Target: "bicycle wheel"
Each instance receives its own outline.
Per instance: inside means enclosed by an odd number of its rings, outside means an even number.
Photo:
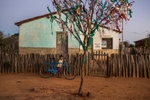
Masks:
[[[77,70],[75,66],[64,66],[63,73],[65,78],[69,80],[73,80],[76,76],[77,74]]]
[[[46,78],[50,78],[48,77],[52,76],[52,72],[51,74],[50,71],[52,68],[49,64],[43,64],[40,68],[40,69],[39,73],[41,77]]]

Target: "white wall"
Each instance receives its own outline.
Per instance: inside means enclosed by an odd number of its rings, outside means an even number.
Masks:
[[[102,38],[113,38],[113,42],[112,40],[113,44],[113,49],[116,49],[114,50],[119,49],[119,32],[114,31],[106,29],[107,28],[103,28],[103,29],[100,30],[102,31],[96,31],[96,32],[93,38],[93,50],[97,50],[102,49]],[[82,40],[83,38],[83,36],[81,35]],[[80,48],[81,49],[82,49],[81,45]]]
[[[101,31],[97,31],[94,37],[92,38],[94,38],[93,41],[93,48],[94,50],[101,49],[102,49],[102,38],[113,38],[113,42],[112,40],[113,44],[113,48],[111,49],[119,49],[119,33],[115,31],[109,30],[105,28],[106,29],[102,28],[104,29],[101,29]]]

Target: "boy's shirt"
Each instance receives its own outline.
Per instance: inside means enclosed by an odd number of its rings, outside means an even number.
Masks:
[[[58,67],[62,67],[63,61],[64,60],[59,60],[57,66]]]

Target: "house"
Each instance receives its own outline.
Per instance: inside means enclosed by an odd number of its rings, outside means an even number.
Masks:
[[[51,30],[51,26],[50,19],[49,20],[50,15],[49,14],[45,14],[45,15],[38,16],[24,20],[15,23],[15,25],[19,26],[19,52],[20,54],[35,53],[46,54],[53,53],[57,54],[55,53],[81,53],[83,52],[82,48],[74,37],[69,34],[68,35],[64,35],[62,34],[63,32],[62,30],[56,22],[52,23],[53,25],[53,30]],[[104,51],[108,53],[118,53],[119,45],[119,34],[120,32],[116,30],[110,30],[109,28],[105,27],[101,27],[104,34],[102,34],[102,32],[97,31],[94,37],[93,38],[93,43],[90,47],[88,51],[90,52],[100,50]],[[56,14],[56,12],[51,13],[54,14]]]
[[[145,47],[145,43],[148,38],[144,38],[136,41],[134,41],[135,45],[136,48],[140,48],[144,49]]]

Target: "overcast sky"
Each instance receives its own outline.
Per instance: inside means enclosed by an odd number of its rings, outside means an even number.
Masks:
[[[9,33],[11,34],[18,33],[18,26],[15,26],[14,23],[23,20],[37,16],[44,14],[47,14],[48,12],[46,7],[49,6],[53,9],[51,4],[51,0],[0,0],[0,30],[4,31],[5,34]],[[124,22],[124,41],[129,41],[130,43],[134,43],[132,42],[135,41],[139,39],[145,38],[147,34],[150,34],[150,0],[134,0],[135,2],[132,7],[133,11],[133,16],[128,22]],[[120,40],[121,38],[121,33],[120,35]],[[131,0],[129,0],[130,3]]]

